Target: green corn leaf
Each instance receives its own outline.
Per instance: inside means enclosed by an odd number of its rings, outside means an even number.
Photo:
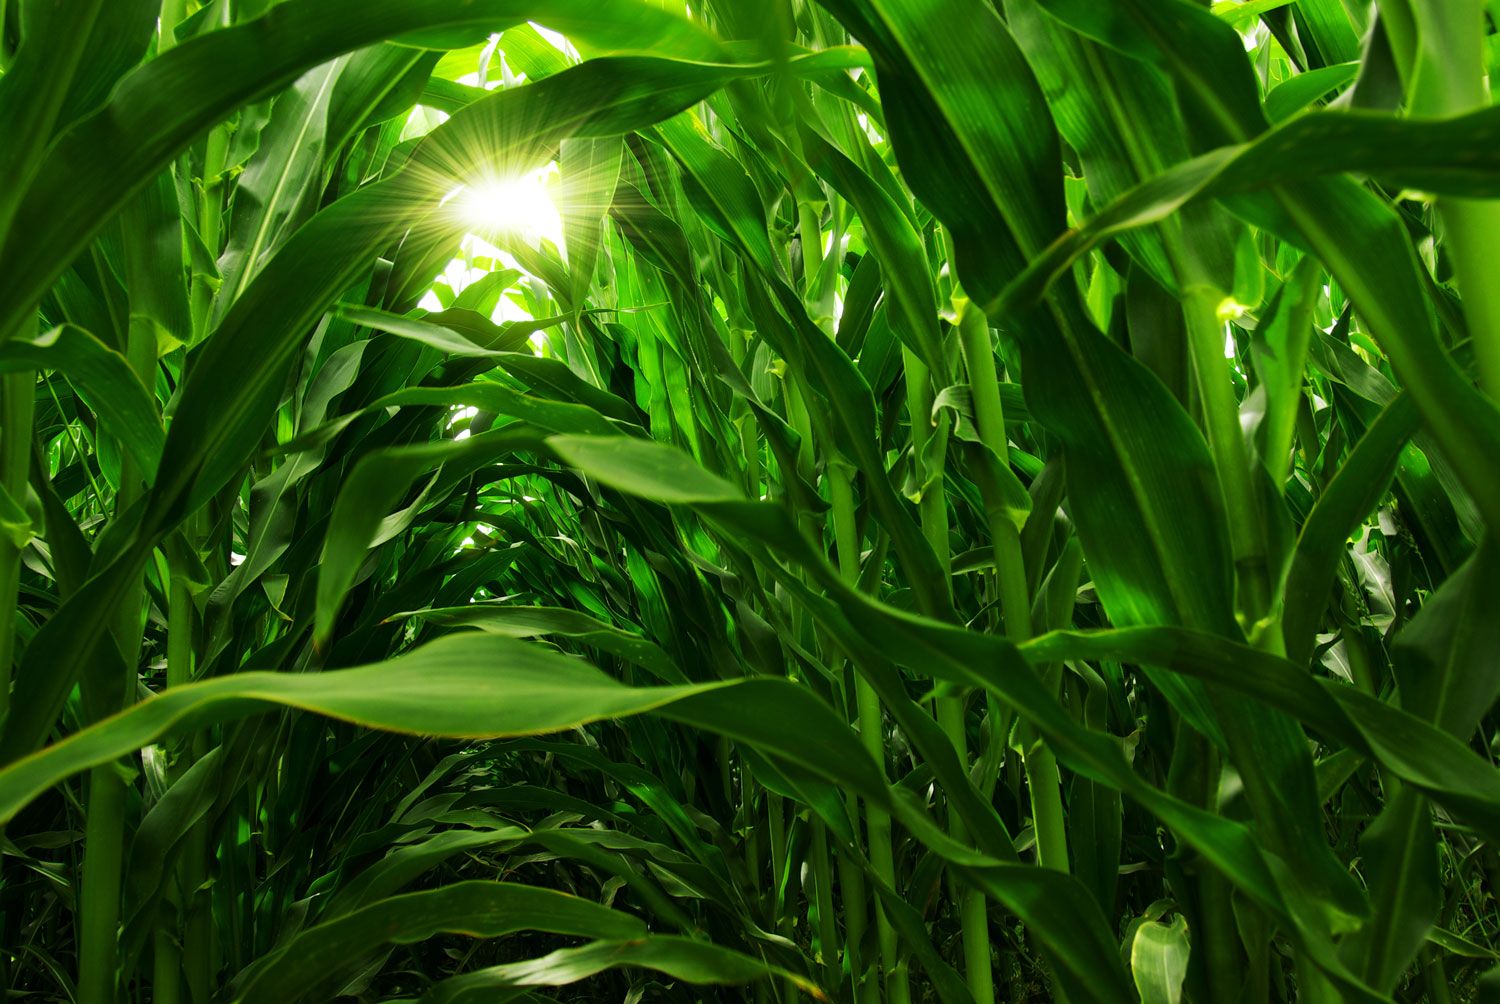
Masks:
[[[435,608],[399,614],[398,617],[419,617],[425,621],[445,627],[474,627],[489,633],[518,638],[557,635],[572,638],[641,666],[664,683],[685,683],[683,674],[660,647],[636,634],[616,628],[589,616],[565,608],[517,606],[482,603],[459,607]]]
[[[1156,0],[706,0],[668,11],[653,0],[235,0],[0,3],[0,622],[0,895],[6,987],[23,997],[96,1001],[689,999],[908,1002],[1465,999],[1488,986],[1492,846],[1500,839],[1491,533],[1500,520],[1499,331],[1484,264],[1495,258],[1495,26],[1485,3]]]
[[[662,935],[622,941],[598,941],[576,948],[562,949],[541,958],[497,966],[450,978],[433,987],[421,999],[428,1004],[451,1004],[494,1000],[508,988],[535,986],[564,986],[618,966],[636,966],[658,971],[689,984],[735,984],[776,977],[784,978],[815,999],[826,999],[826,995],[810,981],[743,954],[702,941]]]
[[[1292,882],[1286,892],[1294,899],[1290,907],[1259,846],[1243,827],[1190,806],[1141,781],[1128,767],[1119,748],[1110,739],[1079,726],[1044,689],[1036,675],[1019,669],[997,675],[980,673],[972,667],[1003,661],[1021,662],[1021,655],[1002,638],[982,635],[886,608],[854,592],[821,560],[809,554],[805,538],[789,525],[785,513],[773,506],[710,497],[692,504],[706,515],[791,557],[836,596],[844,615],[860,626],[856,635],[847,620],[824,620],[858,651],[873,644],[890,657],[946,679],[989,690],[1013,706],[1045,735],[1064,763],[1094,779],[1109,783],[1141,802],[1203,854],[1241,890],[1294,926],[1321,969],[1366,1000],[1377,998],[1335,958],[1331,941],[1321,932],[1328,909],[1358,911],[1363,907],[1337,887],[1319,888],[1321,862],[1308,862],[1304,888]],[[649,497],[684,502],[676,493],[677,467],[689,461],[669,459],[674,452],[665,446],[642,443],[637,448],[662,455],[649,466],[673,471],[673,477],[623,478],[620,483]],[[1351,690],[1350,699],[1371,716],[1385,717],[1378,702],[1365,703]],[[593,456],[607,457],[605,442],[596,440]],[[1468,796],[1454,791],[1452,798],[1469,806]],[[795,578],[781,577],[782,586],[795,589]],[[1253,713],[1248,712],[1240,721],[1254,728]],[[1485,788],[1490,782],[1473,777],[1474,783]],[[572,452],[574,463],[590,459]]]
[[[1186,919],[1179,914],[1168,924],[1149,920],[1137,927],[1130,948],[1131,967],[1135,985],[1143,1004],[1177,1004],[1181,1000],[1190,949]]]
[[[637,918],[558,891],[517,884],[474,881],[383,899],[332,921],[308,929],[278,951],[261,959],[254,968],[242,974],[231,999],[244,1002],[303,1000],[350,974],[365,954],[384,943],[410,943],[448,932],[488,939],[527,929],[584,937],[629,940],[646,936],[646,925]]]
[[[557,0],[544,11],[535,3],[498,0],[455,7],[445,3],[353,3],[346,0],[302,0],[276,8],[260,20],[204,35],[149,63],[120,83],[103,109],[71,129],[36,170],[43,183],[32,189],[15,222],[48,251],[6,260],[7,267],[19,267],[0,302],[0,331],[8,331],[114,210],[196,136],[242,104],[272,92],[314,66],[359,47],[417,29],[444,26],[472,34],[537,16],[613,49],[662,49],[691,59],[712,56],[717,48],[711,36],[687,21],[644,3],[615,8],[606,16],[578,0]]]
[[[161,456],[165,437],[155,404],[124,356],[107,346],[89,332],[72,325],[63,325],[32,338],[11,340],[0,347],[0,371],[55,370],[68,378],[86,404],[102,417],[148,478],[154,473]]]
[[[811,696],[782,681],[723,682],[652,688],[631,688],[609,678],[587,664],[508,639],[476,633],[463,633],[438,640],[404,657],[363,668],[309,674],[245,673],[171,690],[0,770],[0,816],[7,819],[55,780],[133,751],[177,729],[238,717],[274,706],[296,707],[374,728],[453,737],[533,735],[564,730],[598,718],[658,711],[674,706],[679,715],[729,723],[765,739],[765,747],[779,753],[800,747],[799,759],[850,780],[862,776],[859,747],[847,729],[828,730],[831,713]],[[757,722],[731,712],[728,703],[709,696],[727,687],[738,691],[741,703],[764,690],[766,707],[791,697],[818,725],[785,717]],[[495,670],[496,658],[505,660],[506,669]],[[869,772],[859,786],[870,791]]]

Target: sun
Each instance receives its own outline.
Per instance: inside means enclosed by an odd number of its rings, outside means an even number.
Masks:
[[[445,201],[470,227],[475,235],[488,239],[518,236],[528,241],[549,240],[560,250],[563,245],[563,227],[560,214],[549,189],[548,177],[556,171],[554,164],[527,174],[508,177],[491,177],[475,180],[457,190]]]

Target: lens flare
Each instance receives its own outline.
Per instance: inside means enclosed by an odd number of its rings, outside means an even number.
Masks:
[[[451,194],[448,204],[468,224],[476,235],[492,240],[501,237],[519,237],[528,241],[547,240],[560,249],[563,244],[563,226],[560,214],[551,196],[547,182],[549,168],[527,174],[506,178],[486,178],[474,181]]]

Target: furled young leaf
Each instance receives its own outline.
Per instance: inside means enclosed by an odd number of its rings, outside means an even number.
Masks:
[[[1130,949],[1132,975],[1143,1004],[1177,1004],[1182,998],[1182,991],[1190,948],[1186,919],[1179,914],[1169,924],[1149,920],[1136,928]]]

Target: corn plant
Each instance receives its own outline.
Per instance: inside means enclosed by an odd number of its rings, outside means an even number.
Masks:
[[[1500,995],[1500,774],[1495,770],[1500,517],[1500,110],[1490,107],[1497,6],[1471,0],[388,0],[0,0],[0,865],[0,968],[12,998],[89,1004],[332,1001],[1132,1002],[1449,1001]]]

